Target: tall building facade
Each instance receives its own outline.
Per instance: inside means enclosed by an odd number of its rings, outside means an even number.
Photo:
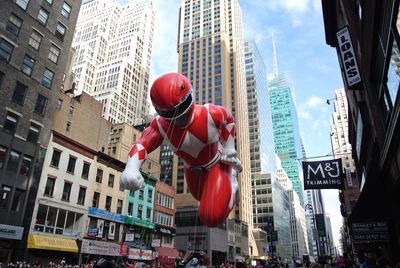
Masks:
[[[75,0],[63,1],[59,0],[49,1],[17,1],[7,0],[2,2],[0,6],[1,23],[0,34],[0,188],[1,195],[0,202],[0,227],[2,231],[0,235],[0,262],[6,262],[11,259],[22,258],[26,245],[28,233],[45,153],[50,139],[52,119],[56,108],[56,101],[62,85],[81,1]]]
[[[294,89],[287,74],[285,73],[281,73],[269,82],[268,86],[270,97],[271,110],[275,144],[275,150],[281,160],[282,165],[293,184],[294,189],[299,196],[301,205],[304,206],[303,185],[301,175],[302,172],[299,160],[302,156],[301,140],[299,131]]]
[[[266,68],[261,55],[254,41],[245,41],[244,45],[245,53],[246,83],[248,103],[248,108],[250,147],[251,171],[253,173],[259,172],[264,173],[271,173],[276,175],[276,163],[274,139],[269,94],[267,85]]]
[[[83,3],[79,16],[73,46],[76,50],[76,56],[73,70],[77,77],[77,94],[83,91],[87,92],[103,104],[103,117],[115,124],[126,122],[132,126],[135,118],[142,118],[149,113],[149,105],[147,100],[149,88],[149,76],[153,43],[154,21],[155,15],[151,1],[136,2],[122,6],[115,0],[94,0]]]
[[[224,106],[233,111],[236,122],[236,148],[244,168],[239,177],[239,186],[241,190],[241,201],[235,209],[235,213],[231,214],[232,220],[242,222],[239,227],[243,229],[246,237],[242,240],[236,240],[228,246],[234,255],[251,255],[251,249],[247,244],[243,246],[242,241],[247,240],[252,237],[252,232],[247,231],[252,228],[251,184],[250,171],[249,142],[247,106],[242,31],[242,19],[240,7],[237,0],[220,0],[216,1],[206,0],[182,0],[180,9],[179,20],[178,44],[179,62],[179,72],[188,77],[192,84],[196,103],[202,104],[211,103]],[[183,163],[177,161],[177,206],[180,198],[185,199],[188,193],[183,180]],[[228,233],[232,233],[232,237],[240,237],[242,232],[235,234],[237,223],[228,225]],[[225,244],[219,251],[228,252]],[[213,257],[212,251],[209,255]],[[179,216],[179,207],[177,213]]]
[[[351,213],[360,195],[360,187],[356,172],[355,162],[352,156],[352,147],[349,141],[349,134],[348,130],[349,128],[348,107],[346,94],[344,89],[338,89],[335,91],[334,110],[332,114],[331,131],[331,141],[333,156],[336,158],[341,158],[344,169],[345,177],[345,187],[343,190],[339,190],[339,200],[341,204],[341,212],[344,221],[343,230],[343,237],[342,237],[344,252],[351,252],[353,249],[350,240],[350,231],[347,225],[347,218]]]

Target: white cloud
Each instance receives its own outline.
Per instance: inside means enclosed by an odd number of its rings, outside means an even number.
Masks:
[[[310,107],[318,107],[318,106],[323,104],[323,99],[317,96],[312,96],[308,99],[307,104]]]

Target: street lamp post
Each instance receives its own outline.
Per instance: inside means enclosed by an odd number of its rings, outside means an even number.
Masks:
[[[309,209],[311,211],[313,220],[313,227],[314,227],[313,231],[316,230],[318,231],[317,228],[316,220],[312,204],[308,203],[310,204],[306,204],[305,209]],[[317,231],[317,242],[316,240],[317,253],[318,257],[320,255],[319,246],[319,235]],[[314,231],[313,234],[314,236]]]

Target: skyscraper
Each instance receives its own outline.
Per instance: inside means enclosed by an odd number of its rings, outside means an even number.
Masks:
[[[303,185],[300,177],[301,173],[301,166],[299,161],[302,157],[302,152],[300,135],[299,131],[294,89],[288,76],[286,73],[281,73],[272,80],[269,83],[268,87],[270,95],[270,100],[276,152],[281,160],[282,161],[282,165],[292,183],[294,189],[299,196],[301,205],[304,207],[303,189]]]
[[[224,106],[233,111],[236,121],[236,146],[239,157],[244,167],[243,171],[239,176],[239,184],[241,191],[241,201],[235,210],[232,220],[228,222],[228,232],[232,232],[232,237],[236,235],[241,237],[243,232],[246,237],[240,240],[233,239],[228,246],[228,258],[234,258],[239,247],[240,252],[246,251],[249,255],[248,237],[253,235],[248,231],[252,226],[252,213],[250,179],[250,166],[247,106],[242,31],[242,19],[240,7],[237,0],[182,0],[180,9],[178,41],[179,65],[179,71],[190,79],[192,84],[196,102],[200,104],[211,103]],[[183,162],[177,161],[177,205],[183,199],[186,205],[188,193],[183,180]],[[209,248],[210,251],[227,251],[227,248]],[[183,216],[178,209],[176,218]],[[237,235],[234,230],[242,230]]]
[[[38,1],[20,0],[13,1],[7,0],[0,3],[0,71],[0,193],[0,227],[2,231],[0,235],[0,262],[7,262],[14,253],[21,254],[15,258],[21,259],[26,246],[28,232],[36,196],[45,154],[50,138],[52,121],[58,98],[59,92],[64,82],[63,78],[66,70],[71,44],[81,2],[77,0],[63,1]]]
[[[266,70],[264,62],[260,53],[254,41],[245,41],[244,46],[245,52],[246,83],[248,103],[248,109],[250,144],[251,168],[251,173],[273,173],[276,177],[276,163],[274,137],[271,114],[269,94],[267,84]]]
[[[147,99],[152,48],[155,13],[151,1],[138,2],[121,6],[117,0],[93,0],[84,2],[80,11],[73,46],[76,50],[75,64],[73,69],[78,79],[77,92],[85,91],[103,103],[103,117],[114,123],[121,123],[126,122],[132,126],[135,118],[142,118],[148,114],[149,106]]]

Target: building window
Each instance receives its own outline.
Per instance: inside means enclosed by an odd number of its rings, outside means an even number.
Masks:
[[[26,75],[31,76],[35,62],[35,60],[31,57],[28,55],[26,53],[21,66],[21,71],[26,74]]]
[[[67,172],[72,173],[74,173],[74,171],[76,163],[76,158],[72,156],[70,156],[69,159],[67,168]]]
[[[7,170],[15,172],[17,172],[17,170],[21,154],[19,152],[12,150],[8,160],[7,169]]]
[[[66,25],[65,27],[62,23],[58,22],[55,34],[61,41],[62,39],[63,41],[66,30]]]
[[[64,186],[62,194],[62,200],[64,201],[68,201],[70,200],[70,196],[72,185],[72,183],[65,181],[64,184]]]
[[[80,176],[84,179],[88,179],[89,175],[90,167],[90,163],[84,162],[82,172],[82,176]]]
[[[152,203],[152,200],[153,190],[151,189],[148,190],[148,194],[147,201],[150,203]]]
[[[51,161],[51,164],[49,164],[53,167],[58,167],[59,165],[59,164],[61,153],[62,152],[56,149],[53,149],[53,153]]]
[[[100,193],[96,192],[94,192],[92,204],[92,207],[97,208],[99,207],[100,195]]]
[[[19,6],[24,10],[26,10],[29,2],[29,0],[17,0],[15,1],[18,6]]]
[[[7,149],[7,148],[0,145],[0,169],[2,169],[4,165],[6,157]]]
[[[102,169],[97,169],[96,178],[96,182],[98,183],[102,183],[103,171]]]
[[[51,5],[53,4],[53,0],[47,0],[45,1]]]
[[[34,112],[40,115],[44,115],[45,113],[48,99],[44,96],[40,94],[39,93],[35,105]]]
[[[392,105],[394,106],[395,101],[399,90],[400,80],[400,63],[399,65],[400,51],[398,45],[395,39],[393,38],[392,48],[391,53],[388,70],[387,77],[387,86]]]
[[[116,213],[121,214],[122,214],[123,202],[123,200],[119,199],[117,201],[117,208]]]
[[[177,188],[176,190],[177,194],[182,194],[184,191],[184,183],[182,182],[178,182],[177,184]]]
[[[71,11],[71,6],[65,2],[64,1],[63,7],[61,13],[66,19],[70,19],[69,18]]]
[[[128,207],[128,216],[133,216],[133,203],[129,202]]]
[[[137,218],[142,219],[142,212],[143,208],[142,205],[138,205],[138,207]]]
[[[110,196],[106,196],[105,210],[107,211],[111,211],[112,201],[112,197]]]
[[[13,52],[14,46],[10,43],[6,41],[3,39],[1,39],[0,42],[0,59],[5,61],[8,62],[10,61],[12,52]]]
[[[149,208],[147,208],[146,213],[146,219],[149,220],[150,220],[151,214],[151,209]]]
[[[39,11],[37,19],[38,19],[38,21],[44,25],[48,24],[47,23],[48,18],[49,16],[49,12],[42,8]]]
[[[139,191],[139,198],[138,196],[139,200],[143,200],[144,195],[144,191],[145,190],[141,189]]]
[[[25,190],[20,189],[16,188],[14,194],[12,203],[11,208],[12,211],[14,211],[18,212],[22,210],[25,196]]]
[[[112,188],[113,188],[114,184],[114,180],[115,176],[113,174],[109,174],[108,186]]]
[[[22,24],[23,21],[15,15],[13,14],[12,13],[8,21],[6,28],[7,31],[16,36],[18,36],[19,33],[21,28]]]
[[[9,201],[10,201],[11,192],[12,188],[11,187],[6,185],[2,185],[2,188],[0,192],[0,208],[7,209]]]
[[[3,129],[7,131],[8,133],[13,134],[15,133],[19,117],[15,114],[10,112],[7,112],[6,118],[4,123],[3,125]]]
[[[26,91],[28,87],[27,86],[23,84],[18,81],[17,81],[12,98],[12,100],[15,104],[16,103],[20,105],[23,105],[25,96],[26,95]]]
[[[5,75],[4,73],[0,71],[0,91],[1,89],[1,88]]]
[[[54,45],[53,44],[50,48],[49,54],[48,57],[49,60],[55,63],[57,63],[58,59],[58,58],[60,54],[61,49]]]
[[[84,205],[86,193],[86,187],[80,187],[79,191],[77,204]]]
[[[71,123],[72,122],[68,121],[66,127],[66,131],[69,132],[71,127]]]
[[[41,83],[42,85],[48,88],[52,88],[51,87],[53,81],[54,73],[48,69],[46,68],[43,74],[42,80]]]
[[[42,37],[43,36],[36,31],[34,30],[33,29],[29,40],[29,45],[34,48],[34,49],[39,50],[40,45],[41,43]]]
[[[45,187],[44,195],[51,197],[53,197],[55,184],[56,183],[56,179],[52,177],[48,177],[47,180]]]
[[[31,123],[28,134],[27,139],[27,141],[34,143],[36,143],[38,141],[40,130],[40,126],[37,125],[33,123]]]

